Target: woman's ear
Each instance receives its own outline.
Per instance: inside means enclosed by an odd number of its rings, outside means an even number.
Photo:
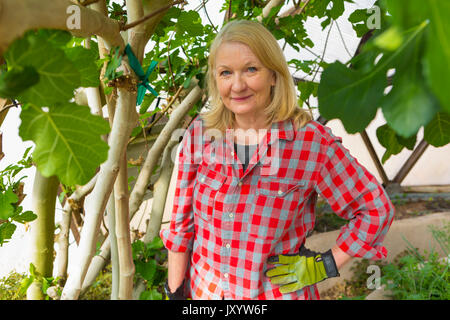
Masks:
[[[272,71],[272,78],[271,85],[273,88],[276,84],[276,72],[274,71]]]

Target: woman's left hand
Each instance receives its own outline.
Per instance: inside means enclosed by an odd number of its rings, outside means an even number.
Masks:
[[[294,255],[281,255],[273,256],[268,259],[268,264],[279,264],[280,266],[267,270],[266,275],[270,280],[272,284],[277,284],[282,285],[279,289],[281,293],[289,293],[317,283],[331,277],[337,277],[339,274],[331,249],[324,253],[318,253],[307,249],[302,245],[298,254]]]

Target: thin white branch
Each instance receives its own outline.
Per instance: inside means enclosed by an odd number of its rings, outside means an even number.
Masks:
[[[98,177],[97,173],[88,183],[84,185],[77,188],[67,200],[64,206],[61,219],[59,223],[60,227],[60,231],[57,238],[57,248],[56,253],[55,264],[57,269],[56,276],[64,281],[67,277],[68,254],[69,242],[70,221],[74,204],[76,203],[88,194],[94,187]]]
[[[178,107],[172,112],[169,120],[148,152],[145,162],[138,176],[137,180],[130,197],[130,217],[132,217],[139,208],[143,199],[154,168],[159,158],[170,139],[173,132],[186,114],[192,107],[202,96],[203,92],[201,88],[197,86],[195,86]]]

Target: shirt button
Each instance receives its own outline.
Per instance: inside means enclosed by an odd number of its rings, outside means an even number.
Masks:
[[[203,177],[199,180],[202,182],[206,181],[205,180],[205,178]]]
[[[231,218],[233,218],[233,213],[230,213],[229,216]]]
[[[229,274],[227,273],[225,273],[224,276],[226,278],[228,278]]]
[[[231,156],[234,156],[234,152],[231,152]]]
[[[283,194],[283,192],[284,191],[280,190],[278,192],[279,195]]]
[[[231,247],[229,243],[227,243],[226,246],[227,250],[228,249]]]
[[[242,182],[240,181],[238,184],[238,186],[242,186]]]

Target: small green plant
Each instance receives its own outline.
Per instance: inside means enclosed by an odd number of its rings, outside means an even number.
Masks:
[[[32,159],[29,153],[31,147],[25,150],[25,152],[21,160],[14,164],[8,165],[4,170],[0,171],[0,246],[9,241],[16,230],[16,223],[23,223],[30,222],[38,217],[33,212],[29,211],[23,212],[23,207],[19,205],[25,197],[23,190],[24,185],[22,181],[27,176],[18,177],[21,170],[32,167]]]
[[[146,284],[146,290],[141,293],[139,299],[142,300],[162,300],[163,296],[163,287],[167,277],[167,268],[165,264],[167,257],[167,253],[164,249],[163,242],[159,237],[155,237],[152,242],[148,243],[147,244],[140,240],[135,241],[132,245],[133,257],[135,268],[135,280],[142,278]]]
[[[450,300],[450,278],[448,257],[450,240],[450,222],[443,229],[431,228],[432,234],[447,257],[447,259],[441,259],[438,253],[433,249],[429,252],[422,254],[408,242],[408,254],[401,258],[397,264],[390,264],[384,267],[381,282],[386,285],[386,289],[392,292],[392,298],[399,300]]]
[[[353,273],[353,277],[349,280],[345,280],[345,284],[347,295],[342,297],[343,300],[347,300],[350,299],[355,300],[359,300],[366,299],[364,298],[374,290],[367,287],[367,282],[368,274],[367,270],[370,265],[376,265],[382,268],[387,264],[383,260],[374,261],[366,259],[361,259],[363,260],[359,261],[352,266],[351,269]]]
[[[6,276],[0,279],[0,300],[25,300],[26,298],[25,293],[20,290],[20,286],[22,281],[26,278],[26,273],[20,273],[13,271]]]
[[[18,292],[20,296],[25,296],[27,291],[27,290],[34,281],[40,282],[42,290],[46,300],[50,300],[50,296],[47,294],[47,290],[51,287],[56,288],[56,292],[57,296],[61,296],[61,287],[57,286],[58,278],[50,277],[44,277],[36,271],[36,267],[31,263],[30,264],[29,271],[29,275],[25,276],[20,283],[20,287]]]
[[[112,269],[111,264],[109,264],[100,272],[95,281],[85,292],[80,295],[80,300],[111,300],[112,274]]]

